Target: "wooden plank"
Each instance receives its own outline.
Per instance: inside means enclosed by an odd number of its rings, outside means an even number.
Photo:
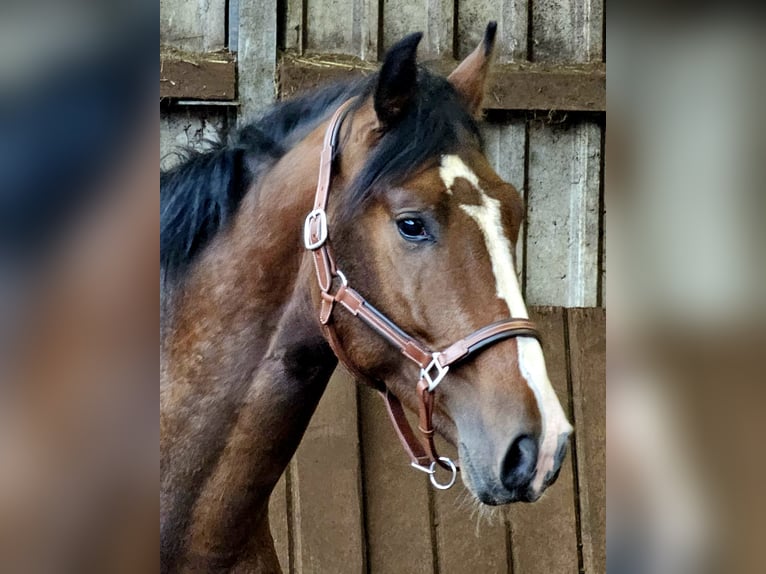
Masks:
[[[296,454],[291,475],[293,522],[293,537],[295,544],[295,572],[299,574],[326,572],[363,573],[365,569],[359,445],[357,427],[357,407],[355,382],[340,369],[333,376]]]
[[[528,13],[528,0],[473,0],[469,2],[463,2],[459,4],[458,17],[457,46],[459,59],[464,58],[479,45],[483,38],[484,32],[489,21],[496,21],[498,26],[495,53],[496,62],[500,63],[525,60],[527,51]]]
[[[605,66],[601,64],[575,66],[569,65],[564,66],[509,64],[493,66],[484,103],[485,109],[548,110],[601,112],[606,111],[606,79]]]
[[[453,28],[455,6],[453,0],[386,0],[383,4],[383,48],[386,50],[405,36],[411,33],[421,31],[424,35],[419,47],[419,58],[436,58],[453,57]]]
[[[606,72],[605,65],[599,62],[579,64],[519,63],[493,64],[490,70],[483,106],[488,110],[547,110],[596,112],[606,110]],[[457,64],[449,60],[426,61],[425,65],[437,73],[447,76]]]
[[[210,52],[223,49],[225,45],[226,27],[226,0],[160,0],[160,43],[168,44],[180,49],[195,52]]]
[[[163,109],[160,118],[160,157],[162,169],[168,169],[177,164],[182,158],[177,152],[184,149],[191,148],[200,151],[208,150],[212,142],[218,140],[218,134],[223,133],[234,120],[233,115],[230,109],[190,108],[179,108]]]
[[[605,65],[596,63],[576,66],[560,66],[528,64],[500,64],[493,66],[484,103],[487,109],[498,110],[547,110],[605,112],[606,102],[606,84]],[[281,60],[279,68],[280,93],[286,96],[307,91],[329,82],[348,77],[358,77],[372,74],[377,68],[357,58],[324,54],[301,58],[286,54]],[[452,60],[425,61],[426,66],[446,76],[458,63]]]
[[[371,75],[377,70],[377,65],[364,61],[357,57],[345,55],[318,54],[302,57],[289,54],[284,54],[280,61],[278,73],[279,85],[279,97],[283,99],[308,92],[330,83],[348,78],[356,78]]]
[[[600,274],[598,307],[606,307],[606,287],[607,279],[606,275],[607,257],[607,249],[605,237],[607,227],[606,220],[606,213],[604,205],[604,171],[602,165],[601,180],[601,210],[600,233],[599,272]],[[604,149],[602,141],[602,150]]]
[[[290,572],[291,567],[289,553],[289,524],[288,524],[290,508],[288,502],[287,481],[288,468],[282,476],[276,486],[271,497],[269,507],[269,517],[270,527],[278,558],[283,572]]]
[[[599,183],[601,142],[600,125],[586,121],[566,123],[558,126],[548,125],[542,122],[530,122],[529,163],[527,200],[526,299],[529,304],[549,304],[567,306],[592,306],[598,304]]]
[[[305,50],[306,40],[306,14],[304,8],[305,0],[286,0],[285,31],[284,29],[285,49],[302,55]]]
[[[525,176],[524,162],[526,131],[525,119],[514,119],[507,123],[483,123],[482,128],[487,159],[500,177],[514,186],[524,197],[524,180]]]
[[[457,484],[448,491],[433,491],[435,525],[439,574],[464,574],[470,567],[470,571],[485,574],[505,574],[508,570],[509,559],[506,529],[501,510],[490,510],[488,506],[478,511],[473,497],[459,479]],[[443,455],[457,459],[456,449],[437,437],[437,448]],[[492,515],[483,517],[482,514]]]
[[[186,54],[174,52],[161,54],[160,61],[160,98],[192,99],[203,100],[230,100],[236,97],[236,65],[231,55],[225,52],[221,52],[213,54]]]
[[[603,54],[603,28],[604,0],[592,0],[585,2],[578,0],[558,0],[555,2],[535,3],[532,12],[532,38],[530,60],[552,62],[586,62],[601,61]]]
[[[378,39],[379,0],[309,0],[300,8],[305,11],[304,20],[306,28],[305,39],[305,50],[317,52],[352,54],[364,60],[376,61],[377,57]],[[298,18],[296,14],[297,3],[289,3],[288,8],[288,21],[292,22]]]
[[[531,303],[571,306],[592,306],[598,303],[599,199],[601,143],[601,128],[596,122],[580,121],[553,125],[535,122],[530,127],[529,188],[529,210],[527,244],[527,300]],[[603,54],[603,0],[580,2],[576,0],[562,0],[533,5],[528,58],[540,65],[549,64],[568,65],[575,62],[600,68]],[[587,84],[596,78],[584,77],[572,84],[572,99],[577,100],[587,94],[593,94],[593,87]],[[584,109],[605,108],[605,98],[581,103]]]
[[[606,233],[607,227],[606,216],[605,178],[606,152],[606,135],[604,126],[601,131],[601,162],[599,180],[600,178],[599,213],[600,217],[599,228],[599,285],[598,302],[597,306],[602,307],[606,307],[606,274],[607,258]]]
[[[568,309],[569,338],[572,385],[574,400],[574,417],[576,428],[576,448],[578,464],[580,520],[584,572],[588,574],[601,574],[606,572],[606,486],[605,482],[606,470],[606,353],[605,310],[601,308]]]
[[[405,572],[415,574],[430,574],[434,571],[429,500],[429,484],[426,476],[413,470],[390,422],[383,403],[376,391],[366,388],[359,388],[367,542],[368,572],[376,574],[399,574]]]
[[[238,67],[238,97],[240,104],[240,113],[238,119],[241,125],[249,122],[273,102],[276,96],[277,0],[239,0]]]
[[[239,46],[239,36],[240,32],[239,21],[239,0],[227,0],[227,14],[228,20],[226,24],[227,30],[227,49],[234,53],[238,52]]]
[[[514,572],[526,574],[574,573],[578,572],[578,558],[574,484],[572,458],[571,453],[566,458],[556,483],[549,488],[540,500],[530,505],[514,504],[507,510],[511,535]],[[538,324],[543,337],[545,359],[550,380],[566,413],[570,411],[570,400],[568,391],[566,347],[563,310],[559,308],[543,307],[530,309],[530,318]]]

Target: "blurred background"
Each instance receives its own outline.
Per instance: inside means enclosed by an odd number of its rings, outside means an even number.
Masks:
[[[359,15],[327,12],[325,24],[311,30],[299,2],[276,2],[273,13],[244,12],[268,53],[255,43],[243,55],[227,9],[216,23],[203,16],[210,2],[187,2],[185,14],[160,12],[160,29],[179,30],[174,49],[160,48],[160,115],[157,111],[157,5],[123,1],[34,0],[0,7],[0,572],[141,572],[158,570],[157,264],[159,166],[172,164],[175,145],[204,145],[204,139],[260,109],[275,97],[274,72],[286,52],[289,75],[279,89],[309,87],[321,76],[348,69],[367,74],[385,47],[415,26],[430,7],[453,6],[453,15],[431,25],[423,56],[460,58],[478,41],[486,19],[500,19],[504,40],[498,62],[510,89],[489,99],[489,151],[502,174],[528,194],[530,228],[523,248],[525,289],[533,305],[607,307],[607,570],[612,573],[763,572],[766,506],[763,495],[764,369],[760,362],[766,348],[765,174],[764,21],[757,8],[672,3],[610,4],[606,27],[592,2],[408,2],[407,30],[362,25]],[[527,88],[548,65],[574,65],[574,73],[597,73],[607,60],[607,105],[588,100],[588,86],[542,103]],[[210,70],[212,94],[184,93],[185,65]],[[566,232],[551,232],[545,209],[559,210],[569,218]],[[381,2],[383,19],[399,22],[397,4]],[[316,46],[337,56],[328,65],[310,57]],[[228,92],[235,58],[240,91]],[[572,571],[601,571],[580,560]],[[215,31],[208,37],[193,31],[202,24]],[[199,62],[189,53],[218,53]],[[521,170],[506,157],[526,157]],[[530,264],[537,258],[554,263],[547,267]],[[564,109],[580,93],[577,109]]]
[[[766,345],[765,232],[764,155],[764,21],[759,11],[727,5],[630,4],[610,10],[608,34],[608,120],[606,161],[609,279],[607,430],[608,560],[609,572],[762,572],[765,566],[762,543],[765,536],[762,444],[765,420],[760,410],[766,397],[763,356]]]
[[[36,1],[0,4],[0,571],[10,573],[65,572],[143,572],[157,569],[158,542],[157,509],[158,460],[157,369],[158,156],[156,97],[157,10],[145,2]]]

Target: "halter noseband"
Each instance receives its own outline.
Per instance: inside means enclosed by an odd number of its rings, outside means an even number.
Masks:
[[[493,323],[477,330],[440,351],[434,352],[401,329],[371,305],[349,285],[345,276],[336,266],[328,245],[328,226],[326,210],[332,175],[333,158],[337,147],[341,125],[354,99],[350,99],[343,103],[333,114],[325,133],[313,210],[306,216],[304,227],[304,242],[306,249],[312,252],[321,296],[320,321],[329,344],[341,363],[356,376],[379,390],[385,401],[390,418],[413,467],[428,474],[433,485],[440,489],[448,489],[454,484],[459,467],[451,459],[438,455],[434,442],[434,430],[432,422],[434,391],[447,374],[451,366],[483,348],[507,338],[521,336],[540,339],[539,332],[531,321],[525,318],[510,318]],[[383,389],[369,381],[349,360],[330,321],[336,302],[360,319],[420,368],[420,376],[416,387],[419,404],[419,430],[424,438],[422,443],[417,439],[408,422],[401,401],[382,383]],[[434,475],[437,464],[453,473],[447,483],[439,483]],[[335,293],[331,292],[336,277],[340,282]]]

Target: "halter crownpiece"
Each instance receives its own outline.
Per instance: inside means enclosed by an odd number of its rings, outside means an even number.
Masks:
[[[326,130],[313,209],[306,217],[304,225],[304,246],[312,253],[321,296],[320,320],[326,339],[339,360],[351,373],[379,390],[385,401],[390,419],[413,467],[427,473],[433,486],[439,489],[447,489],[454,485],[459,468],[458,464],[447,457],[439,456],[435,446],[432,418],[435,390],[445,378],[451,366],[490,345],[507,338],[522,336],[540,339],[540,335],[534,324],[528,318],[509,318],[488,325],[455,342],[443,350],[435,352],[405,332],[370,304],[348,284],[347,278],[336,266],[328,245],[329,229],[326,210],[332,175],[333,160],[338,143],[340,128],[354,98],[344,102],[334,113]],[[416,387],[419,406],[419,419],[418,428],[423,438],[422,442],[417,439],[407,419],[401,403],[384,383],[382,389],[363,374],[350,362],[331,323],[332,312],[336,303],[360,319],[420,368],[420,376]],[[440,483],[435,474],[437,465],[451,472],[451,478],[445,483]],[[338,288],[332,293],[334,279],[338,279]]]

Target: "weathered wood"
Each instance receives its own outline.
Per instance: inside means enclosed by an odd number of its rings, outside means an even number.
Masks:
[[[239,0],[238,69],[238,97],[240,104],[240,113],[238,119],[241,124],[249,122],[274,101],[276,94],[276,76],[277,0]]]
[[[179,155],[178,151],[190,148],[201,151],[209,148],[212,141],[216,141],[219,133],[225,130],[234,120],[233,113],[228,109],[204,109],[174,108],[172,109],[163,109],[160,119],[160,156],[162,169],[168,169],[180,161],[183,156]]]
[[[501,63],[512,61],[522,61],[526,59],[527,47],[528,17],[528,0],[473,0],[469,2],[460,2],[458,13],[458,40],[457,44],[458,52],[457,57],[461,59],[467,56],[482,40],[484,32],[489,21],[496,21],[498,26],[496,39],[495,56],[496,62]]]
[[[452,0],[384,0],[383,5],[383,46],[386,50],[406,35],[418,31],[423,32],[423,38],[419,47],[419,54],[421,58],[434,58],[453,57],[453,27],[455,6]]]
[[[604,64],[590,64],[578,66],[561,66],[526,64],[498,64],[493,67],[484,102],[485,108],[493,110],[544,110],[579,111],[604,111],[606,103],[605,91],[606,87]],[[327,54],[301,58],[287,55],[282,58],[279,67],[280,94],[284,97],[310,90],[326,83],[347,77],[360,77],[374,72],[376,67],[357,58],[337,56]],[[425,61],[426,66],[446,76],[458,63],[450,60]]]
[[[600,125],[589,121],[575,121],[556,126],[535,122],[530,126],[529,189],[529,209],[527,244],[527,296],[530,303],[576,306],[596,305],[598,301],[599,187],[601,144]],[[602,53],[603,1],[581,2],[575,0],[535,0],[532,11],[532,26],[529,58],[541,66],[548,64],[569,65],[576,62],[601,68]],[[590,90],[582,83],[572,85],[573,100]],[[586,103],[585,109],[593,110],[595,106]],[[605,97],[599,106],[605,108]]]
[[[302,574],[321,572],[342,572],[351,574],[364,572],[364,551],[359,444],[357,430],[357,409],[355,384],[347,374],[339,369],[333,376],[295,456],[291,474],[293,522],[293,533],[295,545],[295,573]]]
[[[604,5],[603,0],[592,0],[585,2],[578,0],[535,0],[532,12],[532,31],[533,38],[530,59],[536,61],[559,62],[584,62],[601,61],[603,52],[603,27]]]
[[[490,70],[483,106],[488,110],[539,110],[584,111],[592,112],[605,111],[606,101],[606,79],[605,66],[602,62],[582,64],[519,63],[493,64]],[[457,63],[450,60],[431,60],[423,63],[437,73],[446,76],[453,70]]]
[[[482,125],[485,148],[485,152],[488,160],[499,176],[514,186],[523,197],[525,193],[524,184],[525,175],[524,158],[525,150],[526,128],[525,119],[514,119],[507,123],[486,123]]]
[[[464,574],[469,567],[471,572],[491,574],[505,574],[508,569],[507,540],[506,529],[501,510],[478,509],[473,497],[461,483],[446,491],[433,491],[435,525],[439,574]],[[440,453],[457,460],[456,449],[437,437],[437,447]],[[492,514],[484,517],[479,513]]]
[[[304,9],[305,0],[286,0],[285,31],[284,29],[285,49],[300,54],[304,53],[306,42],[306,15]]]
[[[576,122],[572,125],[553,126],[538,122],[531,122],[530,127],[528,190],[527,195],[526,296],[529,304],[552,304],[566,306],[591,306],[597,304],[599,225],[600,126],[592,122]]]
[[[604,172],[602,163],[600,199],[600,212],[601,218],[599,226],[600,238],[599,265],[599,297],[597,302],[597,306],[602,307],[606,307],[606,288],[607,278],[606,274],[607,258],[607,248],[605,239],[605,235],[607,226],[606,221],[605,201],[604,192]],[[603,141],[602,139],[602,150],[604,150]]]
[[[580,521],[584,572],[588,574],[601,574],[606,572],[605,540],[606,534],[606,386],[606,357],[605,312],[604,308],[568,309],[569,346],[576,432],[576,447],[578,463]]]
[[[434,570],[432,551],[432,536],[429,505],[430,484],[424,474],[413,471],[390,422],[383,403],[377,392],[367,388],[359,388],[366,522],[368,571],[375,574],[431,574]]]
[[[491,72],[484,104],[485,109],[528,110],[548,110],[602,112],[606,110],[606,81],[605,66],[601,64],[574,66],[566,66],[506,64],[494,66]]]
[[[191,54],[175,52],[161,52],[160,63],[160,98],[211,100],[230,100],[236,97],[236,65],[231,54],[224,52],[209,54]]]
[[[377,65],[364,61],[357,57],[326,54],[318,54],[302,57],[286,54],[280,60],[278,72],[279,98],[284,99],[310,91],[327,84],[344,79],[368,76],[376,71]]]
[[[290,572],[289,539],[289,522],[290,510],[288,502],[287,481],[288,468],[278,482],[271,496],[269,507],[269,515],[270,527],[278,558],[283,572]]]
[[[378,0],[310,0],[300,5],[296,2],[289,2],[288,7],[288,22],[296,22],[301,16],[306,27],[304,49],[315,52],[352,54],[364,60],[376,60],[378,56]],[[298,14],[304,10],[306,14]]]
[[[569,453],[563,465],[556,483],[549,488],[540,500],[531,505],[512,505],[508,510],[508,519],[510,523],[514,572],[526,574],[573,573],[578,572],[578,558],[574,484],[572,458]],[[570,411],[570,399],[568,391],[566,347],[563,310],[559,308],[532,308],[529,316],[537,323],[543,336],[545,357],[549,377],[566,413]]]
[[[225,48],[226,0],[160,0],[160,43],[171,45],[179,49],[197,52],[211,52]]]

